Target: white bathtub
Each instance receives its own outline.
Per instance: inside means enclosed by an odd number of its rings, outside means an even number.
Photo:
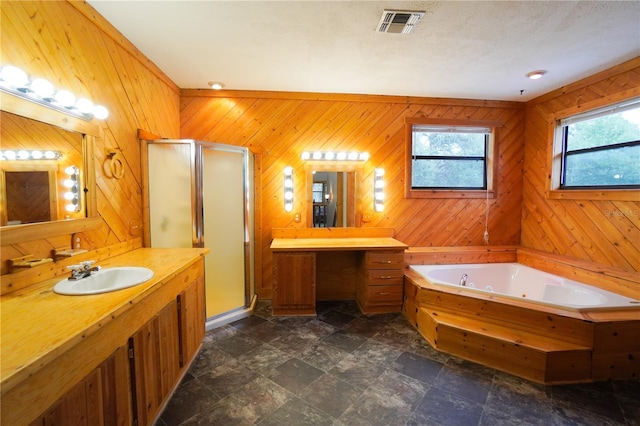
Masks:
[[[435,285],[450,286],[472,292],[489,293],[520,300],[526,299],[531,302],[572,310],[580,311],[597,309],[630,308],[640,309],[640,301],[578,282],[541,271],[516,263],[496,263],[492,264],[418,265],[411,265],[410,268],[418,273]],[[463,274],[467,275],[466,286],[459,285]]]

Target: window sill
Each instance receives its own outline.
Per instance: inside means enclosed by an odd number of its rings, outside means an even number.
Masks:
[[[630,201],[640,201],[640,191],[636,189],[622,189],[612,190],[608,189],[596,190],[591,189],[589,190],[553,190],[549,191],[548,196],[549,199],[563,200],[607,200]]]
[[[481,199],[487,198],[487,191],[483,190],[420,190],[408,189],[405,194],[406,198],[422,199],[429,198],[435,199],[439,198],[444,199],[448,198]],[[496,197],[495,191],[489,190],[488,196],[492,199]]]

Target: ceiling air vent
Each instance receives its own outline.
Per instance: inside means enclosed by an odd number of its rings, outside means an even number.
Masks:
[[[384,11],[376,29],[377,32],[388,33],[406,34],[410,33],[423,17],[425,13],[424,11],[389,10],[388,10],[384,10]]]

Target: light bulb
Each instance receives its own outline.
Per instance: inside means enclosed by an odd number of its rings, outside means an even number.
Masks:
[[[41,78],[36,78],[31,82],[29,86],[32,91],[41,98],[46,99],[51,98],[55,92],[54,87],[48,80]]]
[[[84,114],[88,114],[92,113],[93,109],[93,104],[89,99],[83,98],[79,98],[76,103],[75,106],[80,112]]]
[[[25,87],[28,83],[28,76],[24,71],[17,67],[9,65],[11,66],[4,66],[0,72],[0,78],[10,86],[17,88],[21,88]]]
[[[94,117],[101,120],[105,119],[109,116],[109,112],[107,108],[101,105],[96,105],[93,109],[93,113]]]
[[[70,108],[73,107],[76,101],[76,98],[74,94],[67,90],[60,90],[55,94],[54,99],[57,103],[66,108]]]

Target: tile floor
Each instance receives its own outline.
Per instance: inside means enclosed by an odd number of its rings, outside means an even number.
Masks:
[[[617,381],[565,386],[542,386],[435,351],[418,334],[400,314],[362,315],[354,302],[319,302],[317,317],[272,317],[269,303],[260,303],[254,316],[246,318],[207,333],[201,351],[157,422],[158,426],[189,425],[339,425],[343,426],[376,425],[640,425],[640,381]]]

